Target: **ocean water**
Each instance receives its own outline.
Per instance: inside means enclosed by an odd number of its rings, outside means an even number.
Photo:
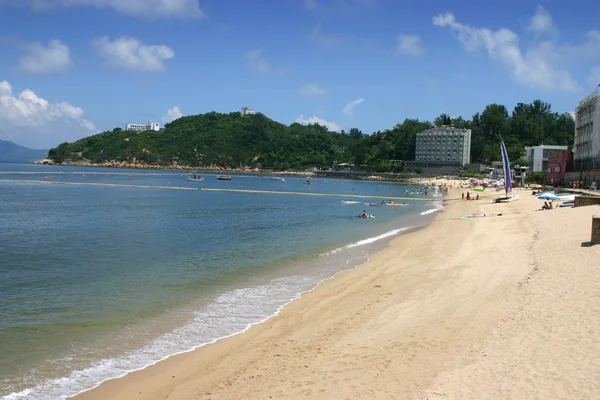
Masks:
[[[315,179],[307,186],[303,178],[285,177],[286,182],[271,180],[269,176],[234,174],[232,181],[218,181],[215,174],[203,174],[205,183],[189,183],[181,172],[0,164],[0,399],[61,399],[88,389],[103,381],[239,332],[276,314],[283,306],[339,272],[365,263],[370,255],[383,248],[392,237],[427,224],[442,207],[440,201],[408,201],[409,207],[364,207],[363,202],[379,202],[389,196],[406,196],[407,185],[330,179]],[[27,183],[12,180],[41,180],[47,177],[50,181],[168,186],[249,189],[381,196],[377,199],[260,194]],[[363,219],[357,217],[364,208],[377,218]]]

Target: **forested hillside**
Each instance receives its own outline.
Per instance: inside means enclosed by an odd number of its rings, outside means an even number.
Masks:
[[[305,126],[297,123],[287,126],[274,121],[262,114],[242,116],[237,112],[225,114],[215,112],[180,118],[167,125],[162,132],[126,132],[119,128],[88,137],[72,143],[64,143],[49,151],[49,157],[56,162],[85,160],[94,163],[121,161],[166,166],[175,164],[196,167],[216,166],[233,168],[258,166],[276,169],[300,169],[310,167],[330,168],[334,163],[350,162],[359,165],[366,165],[381,171],[400,168],[388,160],[414,160],[416,134],[433,125],[453,125],[472,129],[472,162],[487,162],[500,159],[498,136],[502,135],[512,160],[522,157],[524,146],[544,144],[572,145],[574,132],[574,121],[569,113],[560,114],[552,112],[550,104],[537,100],[530,104],[519,103],[510,114],[504,105],[491,104],[468,120],[443,114],[431,121],[407,119],[390,129],[367,134],[353,128],[346,132],[329,132],[327,128],[316,124]]]

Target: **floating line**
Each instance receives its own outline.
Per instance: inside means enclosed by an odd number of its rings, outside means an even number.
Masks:
[[[344,197],[370,199],[382,199],[405,200],[431,201],[435,201],[435,199],[427,198],[414,198],[402,197],[384,196],[364,195],[342,194],[319,193],[297,192],[278,191],[260,190],[232,189],[208,188],[201,188],[202,191],[228,192],[239,193],[268,194],[298,195],[314,196],[337,197]]]
[[[186,190],[193,190],[197,192],[198,188],[167,186],[138,185],[121,184],[99,183],[72,182],[45,181],[35,180],[8,180],[2,179],[0,182],[28,183],[54,184],[61,185],[84,185],[93,186],[116,187],[141,188],[156,189]]]

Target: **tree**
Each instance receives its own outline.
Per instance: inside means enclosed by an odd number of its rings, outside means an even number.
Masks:
[[[522,157],[514,161],[511,161],[511,164],[516,166],[517,165],[522,166],[526,166],[528,165],[528,161],[526,158],[522,158]]]
[[[390,129],[378,130],[368,136],[355,127],[337,134],[318,124],[303,125],[296,122],[287,127],[259,113],[243,119],[238,112],[222,113],[211,112],[204,114],[182,117],[166,125],[163,132],[142,132],[134,134],[118,128],[69,143],[64,143],[49,151],[49,158],[58,163],[78,159],[99,163],[115,161],[131,162],[135,160],[153,165],[166,166],[176,163],[193,167],[220,166],[255,166],[259,164],[265,168],[284,169],[304,169],[310,167],[330,167],[334,161],[338,163],[350,162],[358,166],[366,165],[379,171],[399,171],[403,165],[389,160],[415,160],[416,134],[432,127],[430,122],[407,118]],[[572,145],[575,124],[571,114],[551,112],[551,104],[535,99],[532,103],[518,103],[510,114],[502,104],[490,104],[467,120],[443,114],[434,119],[435,124],[452,125],[471,130],[471,161],[487,163],[501,159],[499,137],[503,138],[512,164],[522,164],[524,146],[547,144]]]
[[[448,125],[452,124],[452,119],[448,114],[442,113],[442,114],[434,119],[434,124],[437,126]]]

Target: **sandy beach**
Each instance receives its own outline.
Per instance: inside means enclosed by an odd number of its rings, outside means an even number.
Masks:
[[[423,229],[396,238],[364,266],[337,275],[284,308],[279,315],[253,327],[243,333],[166,360],[78,395],[76,399],[413,399],[597,399],[600,379],[600,246],[582,247],[580,243],[590,241],[591,216],[600,213],[600,206],[535,211],[544,203],[527,191],[521,191],[519,201],[493,205],[487,197],[477,201],[450,200],[432,224]],[[482,212],[486,217],[456,218]],[[448,198],[460,198],[460,191],[454,190]]]

